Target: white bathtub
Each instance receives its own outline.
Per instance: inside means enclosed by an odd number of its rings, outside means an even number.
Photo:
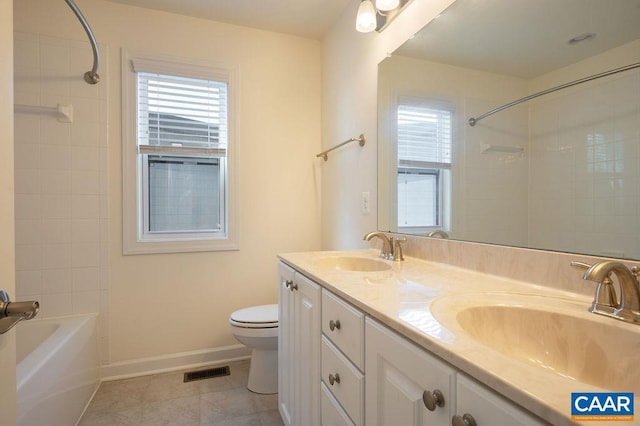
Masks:
[[[17,325],[17,398],[18,426],[55,426],[76,424],[99,384],[99,363],[96,330],[96,315],[78,316],[25,321]]]

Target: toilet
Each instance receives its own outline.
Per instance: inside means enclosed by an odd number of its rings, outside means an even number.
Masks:
[[[231,313],[229,320],[231,332],[237,340],[252,349],[252,354],[247,388],[251,391],[261,394],[273,394],[278,392],[278,304],[256,306],[242,309]]]

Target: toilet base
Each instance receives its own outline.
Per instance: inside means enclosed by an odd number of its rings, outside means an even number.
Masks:
[[[253,349],[251,359],[248,383],[247,387],[250,391],[261,394],[274,394],[278,392],[278,350],[267,350]]]

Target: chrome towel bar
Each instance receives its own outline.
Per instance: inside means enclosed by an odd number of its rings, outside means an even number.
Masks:
[[[326,162],[328,159],[328,153],[342,146],[351,142],[358,141],[361,147],[365,145],[366,141],[365,135],[364,134],[360,134],[358,138],[351,138],[335,146],[316,155],[316,157],[322,157]]]

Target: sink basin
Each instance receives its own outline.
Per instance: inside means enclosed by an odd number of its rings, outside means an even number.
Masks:
[[[324,268],[342,271],[367,272],[386,271],[391,269],[391,265],[381,260],[360,257],[348,256],[329,256],[317,258],[313,261],[314,265]]]
[[[435,309],[434,315],[449,328],[509,358],[537,366],[555,374],[598,387],[621,392],[640,392],[640,371],[637,367],[640,350],[640,327],[623,323],[587,312],[587,306],[570,301],[539,296],[511,295],[490,296],[478,295],[490,304],[474,304],[469,300],[458,303],[452,300]]]

